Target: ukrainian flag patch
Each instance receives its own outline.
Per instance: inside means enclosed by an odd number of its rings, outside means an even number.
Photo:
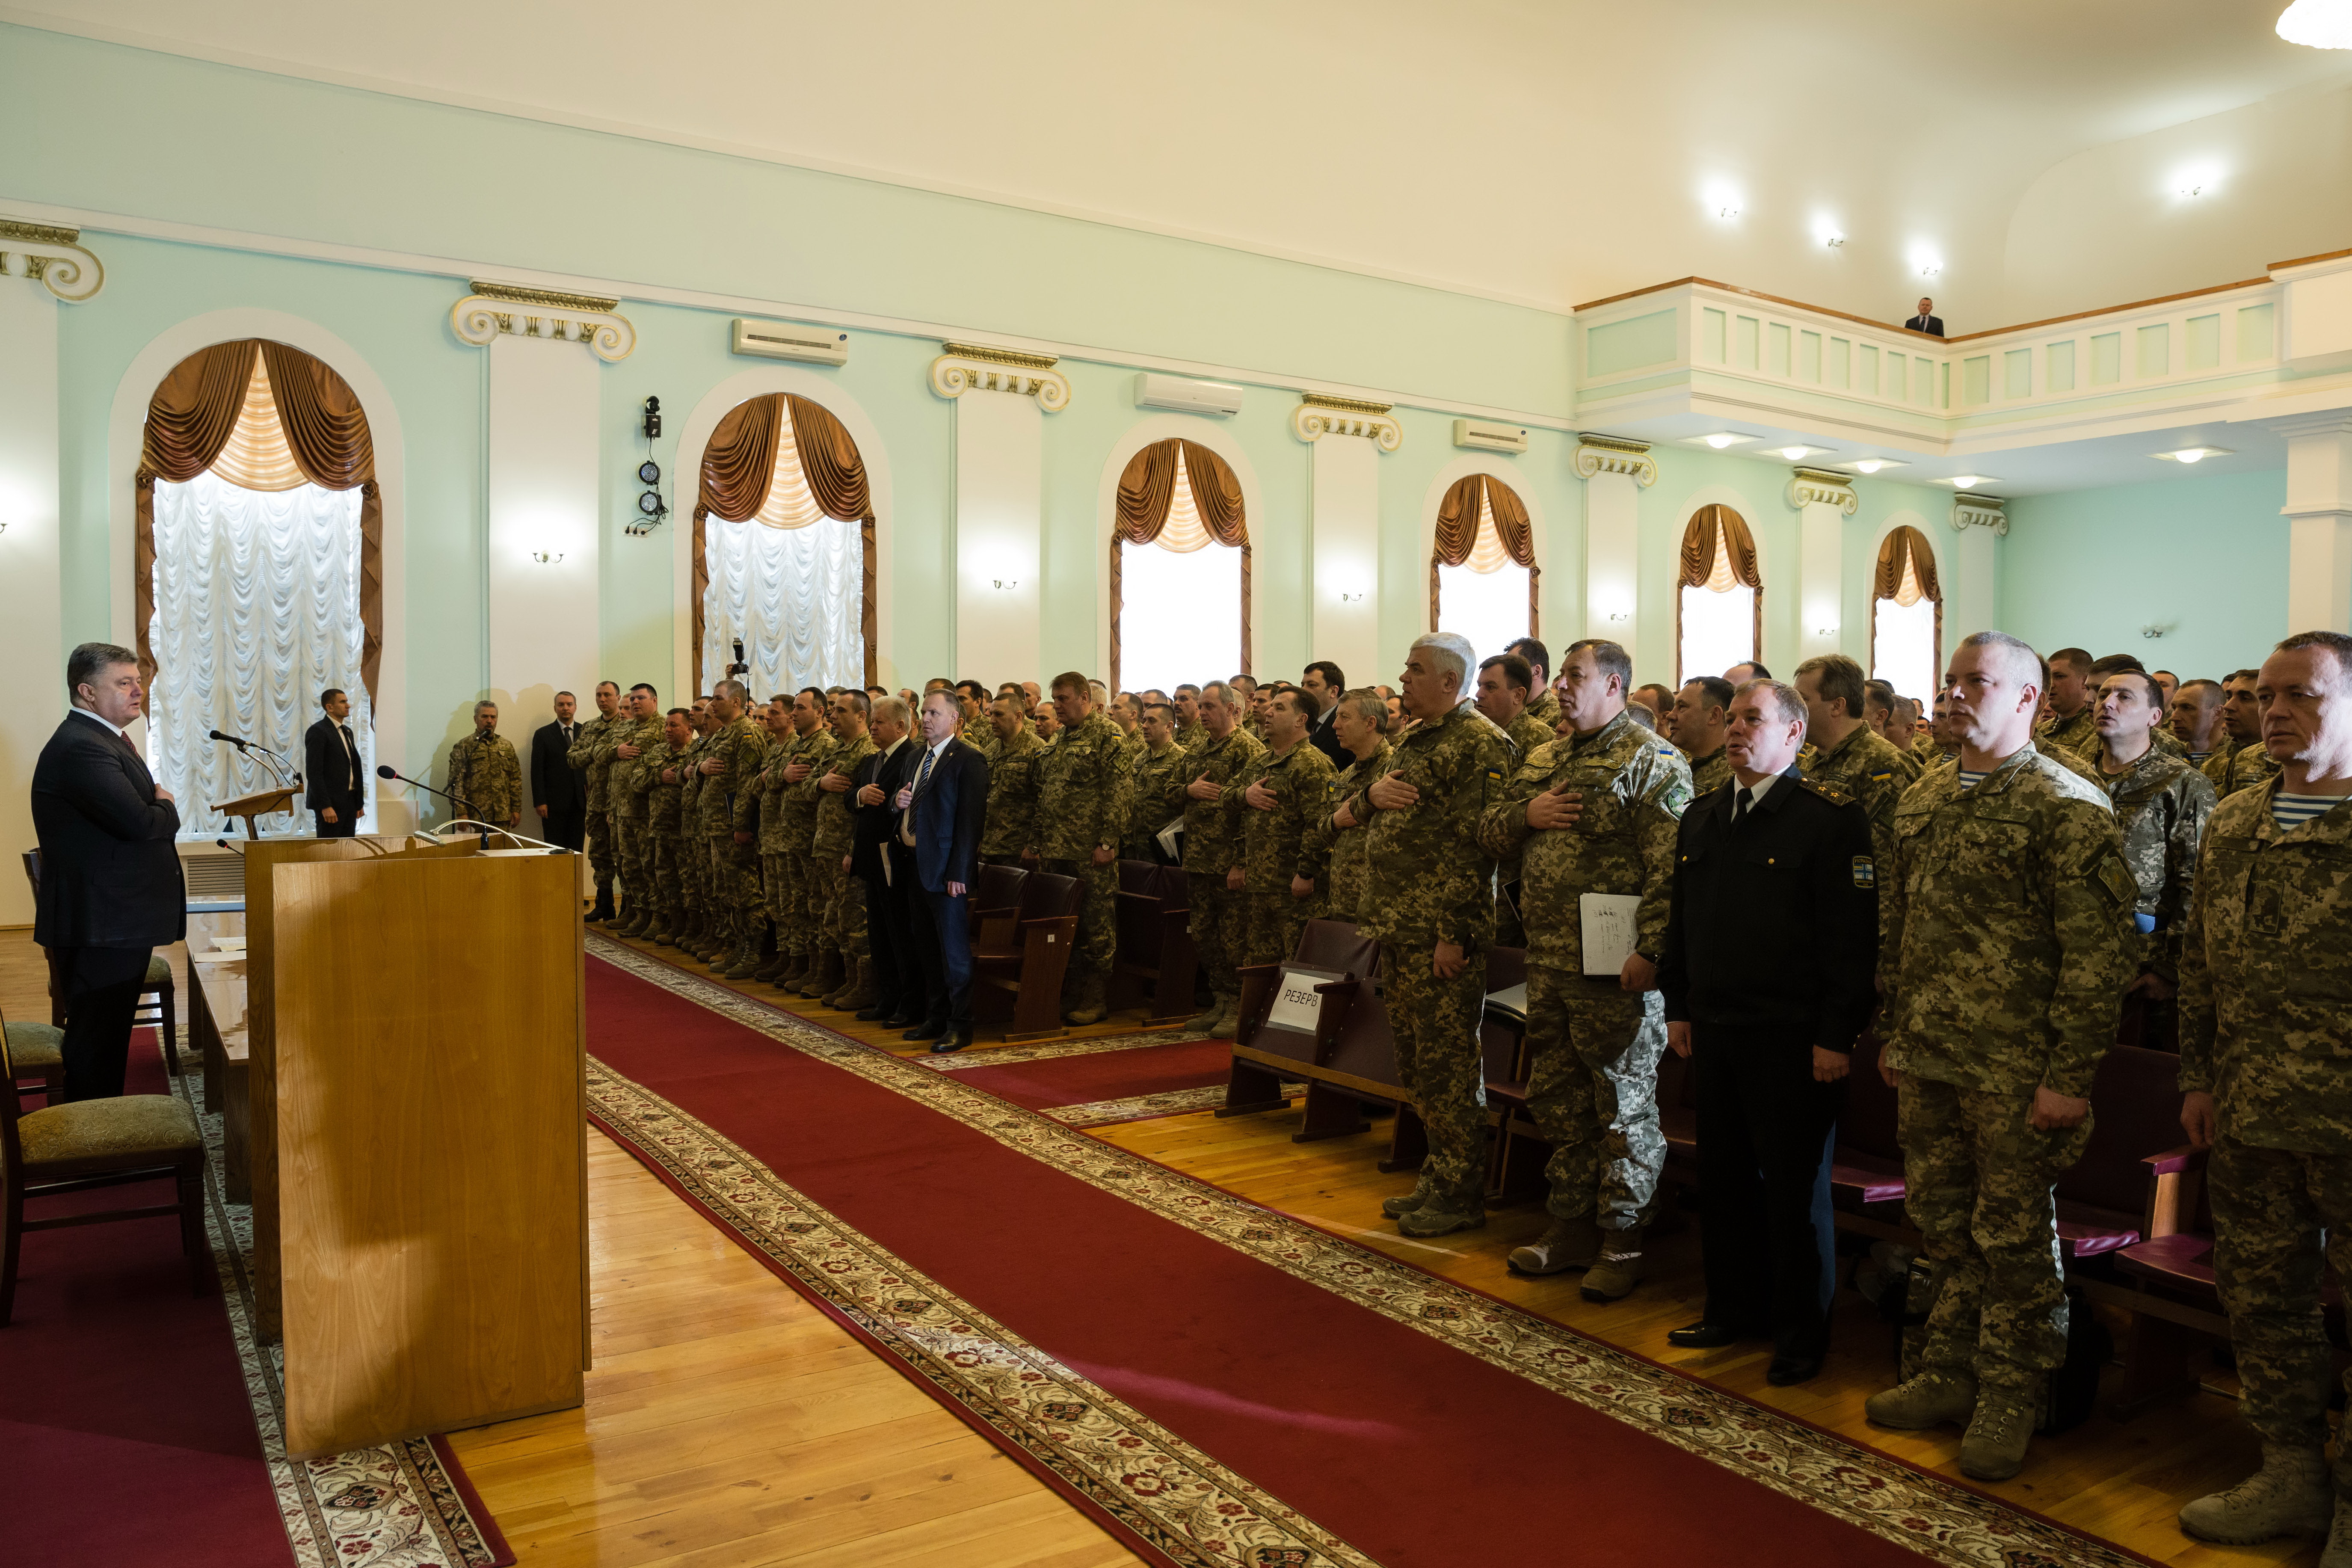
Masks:
[[[1502,770],[1494,768],[1486,769],[1486,775],[1490,782],[1500,782],[1504,775]]]
[[[1852,857],[1851,867],[1853,882],[1855,887],[1862,889],[1874,889],[1875,881],[1874,862],[1873,858],[1865,856]]]

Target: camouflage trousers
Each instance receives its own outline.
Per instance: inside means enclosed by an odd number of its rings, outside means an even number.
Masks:
[[[1462,973],[1450,981],[1434,977],[1432,948],[1381,944],[1381,989],[1394,1045],[1401,1084],[1413,1094],[1427,1133],[1429,1153],[1423,1170],[1434,1206],[1453,1213],[1482,1213],[1485,1203],[1486,1121],[1481,1033],[1486,994],[1486,955],[1483,952],[1468,954]]]
[[[2213,1146],[2208,1180],[2216,1233],[2213,1264],[2242,1384],[2241,1409],[2265,1442],[2315,1448],[2327,1438],[2326,1414],[2334,1372],[2321,1307],[2324,1268],[2333,1268],[2339,1281],[2352,1279],[2352,1153],[2318,1154],[2250,1146],[2223,1135]],[[2337,1459],[2338,1493],[2346,1496],[2352,1478],[2352,1455]]]
[[[821,886],[823,915],[817,952],[836,951],[847,961],[870,955],[865,879],[844,868],[841,857],[819,852],[814,858],[815,874]]]
[[[585,825],[586,847],[595,887],[602,892],[610,887],[614,880],[618,863],[614,843],[613,816],[606,811],[592,811],[587,814]]]
[[[1227,997],[1238,994],[1237,961],[1244,944],[1246,910],[1243,895],[1226,889],[1223,872],[1188,874],[1189,926],[1203,982],[1214,995]]]
[[[804,847],[786,854],[792,952],[813,953],[822,951],[823,905],[822,899],[823,886],[814,856]]]
[[[644,836],[648,874],[646,887],[661,926],[674,935],[679,932],[688,906],[685,894],[685,869],[680,836],[650,828]]]
[[[788,955],[793,952],[792,937],[796,923],[793,907],[793,900],[789,857],[781,852],[764,850],[760,857],[760,879],[763,910],[774,931],[777,953]]]
[[[1921,1231],[1933,1293],[1919,1364],[1974,1376],[1983,1385],[2033,1398],[2041,1376],[2063,1361],[2069,1322],[2053,1196],[2055,1178],[2077,1163],[2092,1131],[2090,1116],[2075,1128],[2039,1131],[2029,1123],[2033,1093],[1977,1090],[1905,1073],[1898,1092],[1898,1136],[1904,1151],[1907,1215]]]
[[[653,885],[652,841],[648,824],[644,817],[632,818],[616,813],[612,819],[612,837],[625,900],[642,900],[649,911],[660,908]]]
[[[1309,919],[1320,918],[1322,900],[1318,898],[1297,899],[1290,893],[1286,871],[1279,888],[1254,889],[1234,896],[1243,901],[1245,910],[1239,962],[1244,964],[1279,963],[1294,955],[1304,926]]]
[[[1116,951],[1116,913],[1118,879],[1117,863],[1096,865],[1090,857],[1076,860],[1045,859],[1040,868],[1048,873],[1074,877],[1082,884],[1077,922],[1069,965],[1068,978],[1075,980],[1085,974],[1108,974],[1113,966]]]
[[[1662,1002],[1656,992],[1633,995],[1559,968],[1532,963],[1527,969],[1527,1037],[1530,1049],[1529,1116],[1553,1150],[1547,1165],[1549,1212],[1557,1219],[1591,1215],[1604,1227],[1622,1230],[1643,1223],[1652,1207],[1666,1150],[1656,1105],[1657,1067],[1666,1041]]]
[[[706,834],[713,905],[721,930],[730,941],[740,941],[754,931],[762,909],[755,849],[734,843],[731,828]]]

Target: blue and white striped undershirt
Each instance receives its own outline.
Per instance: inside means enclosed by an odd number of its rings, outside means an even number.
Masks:
[[[1991,770],[1979,771],[1972,771],[1963,768],[1958,771],[1958,777],[1964,790],[1971,788],[1989,775]]]
[[[2318,817],[2352,797],[2338,795],[2299,795],[2282,791],[2273,796],[2272,809],[2274,821],[2282,831],[2289,831]]]

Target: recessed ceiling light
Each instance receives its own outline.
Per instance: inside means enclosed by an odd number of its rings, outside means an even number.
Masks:
[[[1975,473],[1951,477],[1937,481],[1952,485],[1958,489],[1972,489],[1981,486],[2002,482],[1994,478]]]
[[[2317,48],[2344,49],[2352,48],[2352,5],[2344,0],[2294,0],[2279,16],[2274,27],[2278,37],[2289,42]]]
[[[1793,462],[1800,461],[1809,456],[1829,450],[1799,444],[1770,449],[1785,459]]]
[[[1907,466],[1904,461],[1882,458],[1870,458],[1849,462],[1840,466],[1864,475],[1870,475],[1887,468]]]
[[[2150,455],[2157,458],[2184,464],[2194,464],[2207,458],[2231,455],[2231,449],[2197,446]]]
[[[1701,444],[1718,450],[1740,444],[1755,441],[1758,437],[1745,434],[1725,431],[1687,438],[1695,444]]]

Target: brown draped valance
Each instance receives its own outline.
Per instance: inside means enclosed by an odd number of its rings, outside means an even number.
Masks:
[[[1114,692],[1120,691],[1120,619],[1123,596],[1123,545],[1158,542],[1172,512],[1180,452],[1187,488],[1202,528],[1214,544],[1240,548],[1241,643],[1238,674],[1252,670],[1252,555],[1241,485],[1231,467],[1212,449],[1189,440],[1171,437],[1137,451],[1121,474],[1116,494],[1113,534],[1109,545],[1110,625],[1108,684]]]
[[[709,575],[706,520],[713,515],[730,522],[745,522],[759,515],[773,483],[779,454],[786,441],[786,418],[803,479],[819,509],[828,517],[859,524],[862,559],[861,630],[865,681],[876,680],[878,640],[877,545],[869,480],[861,455],[843,424],[823,405],[796,395],[771,393],[737,405],[721,419],[704,450],[692,522],[691,659],[694,693],[702,692]]]
[[[1459,567],[1468,563],[1476,548],[1482,511],[1490,511],[1497,542],[1511,562],[1528,570],[1528,637],[1539,637],[1538,588],[1540,570],[1536,562],[1530,517],[1521,498],[1503,481],[1484,474],[1471,474],[1450,487],[1439,503],[1429,576],[1429,619],[1432,632],[1440,626],[1441,566]]]
[[[303,479],[328,490],[361,489],[360,610],[362,626],[362,679],[373,706],[383,651],[382,500],[375,473],[372,437],[363,408],[346,382],[325,363],[292,346],[267,340],[245,340],[211,345],[183,361],[167,374],[151,397],[136,486],[135,637],[142,679],[152,684],[155,672],[150,627],[154,613],[154,483],[189,481],[214,467],[228,446],[258,379],[263,377],[287,446]]]
[[[1886,535],[1878,552],[1873,587],[1873,596],[1913,604],[1916,599],[1902,600],[1906,564],[1915,579],[1918,595],[1940,603],[1941,598],[1932,547],[1920,531],[1908,525],[1898,525]]]
[[[1762,586],[1755,542],[1747,522],[1735,510],[1718,504],[1701,507],[1689,521],[1681,547],[1679,586],[1706,586],[1715,576],[1718,548],[1727,552],[1729,574],[1735,584],[1760,590]]]

